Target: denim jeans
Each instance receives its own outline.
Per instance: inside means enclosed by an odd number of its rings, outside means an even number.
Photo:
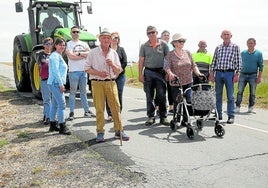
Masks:
[[[239,77],[238,88],[236,104],[236,106],[240,107],[242,101],[243,95],[244,90],[248,82],[249,86],[249,91],[250,93],[249,98],[249,102],[248,107],[253,107],[255,104],[255,95],[257,83],[256,82],[257,77],[257,73],[251,74],[245,74],[241,73]]]
[[[219,117],[222,117],[222,103],[223,97],[222,99],[223,91],[223,87],[225,86],[227,94],[227,114],[229,118],[234,118],[234,84],[233,82],[234,72],[224,72],[216,71],[215,79],[216,87],[216,106]]]
[[[64,93],[61,92],[58,83],[52,83],[52,85],[48,85],[51,91],[52,95],[52,99],[50,109],[50,121],[56,121],[56,116],[57,114],[58,122],[59,123],[64,123],[65,121],[65,113],[66,105]]]
[[[69,72],[68,75],[69,75],[70,89],[69,100],[70,112],[74,112],[75,106],[75,104],[76,92],[79,85],[80,97],[82,106],[85,112],[89,112],[89,108],[87,98],[87,89],[86,91],[87,85],[87,73],[83,71],[76,71],[74,72]]]
[[[115,79],[117,87],[118,91],[118,95],[120,106],[120,112],[122,112],[123,104],[123,91],[126,79],[126,78],[125,74],[120,75],[116,80]],[[108,105],[107,100],[106,103],[106,109],[108,116],[111,116],[111,111]]]
[[[43,105],[44,109],[43,108],[43,113],[45,117],[45,118],[49,118],[50,107],[51,103],[51,92],[48,86],[47,81],[48,80],[41,80],[41,92],[43,101]]]
[[[147,115],[149,118],[154,117],[155,113],[154,94],[156,90],[156,96],[158,100],[159,110],[160,118],[166,118],[167,116],[166,97],[166,84],[165,77],[162,72],[157,72],[146,69],[144,71],[144,90],[146,94],[147,111]]]

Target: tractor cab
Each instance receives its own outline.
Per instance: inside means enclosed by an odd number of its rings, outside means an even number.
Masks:
[[[51,37],[54,38],[53,34],[57,28],[70,28],[75,25],[80,27],[82,30],[80,15],[82,12],[82,3],[73,3],[69,1],[62,1],[34,0],[30,0],[29,9],[28,7],[29,20],[30,30],[32,42],[33,46],[39,44],[41,44],[43,39],[47,37]],[[16,12],[23,12],[23,7],[21,2],[17,2],[15,8],[16,6]],[[87,7],[88,13],[92,13],[91,3],[90,6]]]
[[[81,24],[82,5],[87,3],[87,13],[92,14],[92,6],[91,2],[82,0],[73,1],[69,0],[29,0],[29,5],[27,9],[28,13],[29,27],[29,33],[23,33],[16,36],[15,35],[13,49],[13,67],[16,86],[18,91],[31,91],[37,98],[41,98],[40,87],[39,67],[38,62],[38,53],[43,50],[42,40],[50,36],[55,42],[56,38],[62,38],[67,42],[71,39],[70,28],[77,25],[81,30],[80,37],[79,39],[87,43],[90,48],[94,48],[97,40],[96,36],[86,31]],[[20,1],[15,4],[16,12],[23,12],[23,5]]]

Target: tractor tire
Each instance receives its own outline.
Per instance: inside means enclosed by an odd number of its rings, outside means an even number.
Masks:
[[[38,99],[42,99],[41,90],[41,83],[39,70],[38,59],[38,55],[37,57],[36,52],[33,52],[31,58],[29,67],[30,73],[29,71],[30,77],[31,87],[33,95]]]
[[[31,88],[28,74],[27,73],[27,66],[23,60],[22,58],[23,56],[21,45],[17,39],[14,43],[13,52],[13,68],[15,84],[18,91],[23,92],[27,92],[31,91]]]

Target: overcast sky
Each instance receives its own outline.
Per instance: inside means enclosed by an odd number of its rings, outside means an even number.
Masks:
[[[180,33],[188,39],[184,47],[192,52],[197,51],[197,43],[202,39],[207,41],[209,53],[213,53],[216,46],[222,43],[220,36],[222,30],[227,29],[231,30],[233,34],[232,41],[240,46],[241,50],[246,49],[246,40],[250,37],[256,38],[257,42],[256,48],[262,51],[265,59],[268,59],[268,26],[267,22],[268,12],[268,0],[205,0],[201,1],[195,0],[134,0],[91,0],[93,7],[93,15],[87,15],[85,9],[82,19],[82,23],[88,31],[96,35],[99,31],[99,27],[107,28],[111,31],[118,31],[121,36],[121,44],[125,49],[127,53],[129,61],[138,61],[139,45],[147,40],[146,29],[147,25],[153,25],[157,27],[159,34],[164,30],[170,30],[171,36],[175,33]],[[0,61],[12,62],[13,40],[15,36],[29,30],[27,14],[28,0],[21,0],[24,6],[24,13],[15,13],[15,3],[18,0],[1,0],[0,5],[1,9],[0,14],[1,21],[0,48]]]

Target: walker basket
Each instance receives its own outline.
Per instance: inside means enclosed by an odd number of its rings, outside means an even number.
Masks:
[[[216,102],[215,91],[210,88],[212,87],[208,84],[200,84],[192,86],[192,106],[194,110],[208,111],[216,108]]]

